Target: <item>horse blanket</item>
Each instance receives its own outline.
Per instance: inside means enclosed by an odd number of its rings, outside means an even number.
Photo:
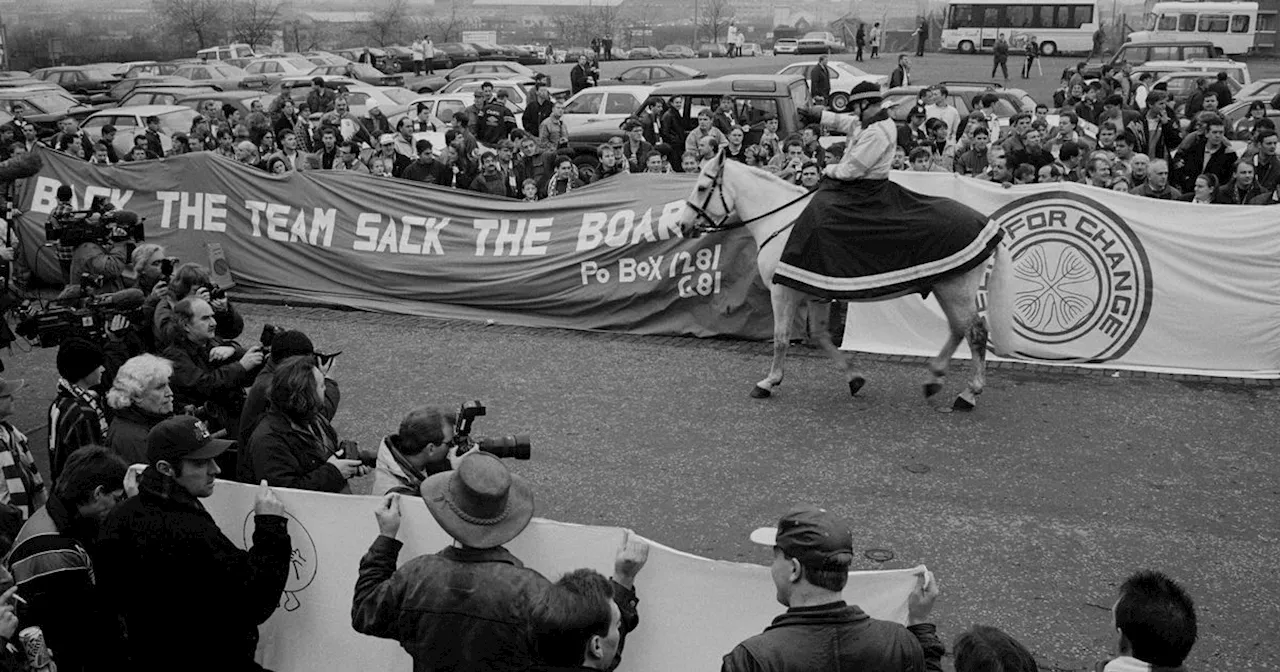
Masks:
[[[869,301],[918,292],[926,294],[931,286],[947,276],[963,273],[985,262],[995,250],[1004,234],[1000,226],[972,208],[949,199],[919,194],[888,180],[866,179],[847,182],[825,178],[797,220],[774,276],[774,281],[815,296],[848,301]]]

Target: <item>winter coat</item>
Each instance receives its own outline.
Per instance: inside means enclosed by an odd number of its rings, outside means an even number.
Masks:
[[[147,437],[153,427],[168,416],[150,413],[135,406],[130,406],[125,409],[117,410],[109,426],[106,436],[106,447],[120,456],[131,464],[148,464],[147,453]]]
[[[240,432],[237,438],[241,446],[247,446],[254,430],[259,422],[267,414],[269,403],[269,391],[276,370],[279,366],[278,362],[268,359],[255,378],[247,393],[240,421]],[[338,382],[326,377],[324,403],[321,411],[325,418],[332,421],[341,400],[341,394]]]
[[[283,413],[273,408],[260,421],[249,439],[246,453],[238,463],[238,481],[254,483],[265,479],[270,486],[327,492],[351,492],[347,481],[335,466],[327,462],[337,449],[337,434],[327,420],[320,418],[306,430],[293,422]]]
[[[245,398],[244,388],[251,384],[255,371],[246,369],[239,362],[240,350],[230,358],[216,363],[210,361],[209,354],[215,342],[199,345],[185,337],[176,341],[163,351],[162,356],[173,363],[174,371],[170,379],[170,384],[174,394],[174,408],[181,409],[187,405],[199,406],[209,401],[212,418],[210,431],[227,430],[227,436],[233,439],[239,435],[239,421]]]
[[[259,626],[277,609],[289,574],[292,549],[284,516],[255,515],[251,549],[241,550],[239,540],[228,539],[198,499],[175,480],[153,468],[143,472],[139,480],[140,494],[117,507],[106,521],[95,558],[97,576],[110,601],[120,609],[127,630],[132,664],[103,663],[101,669],[128,669],[132,672],[167,672],[180,666],[186,672],[257,672],[264,669],[254,661]],[[208,645],[196,645],[194,637]]]

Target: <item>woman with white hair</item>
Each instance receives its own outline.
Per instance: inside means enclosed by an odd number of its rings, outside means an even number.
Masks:
[[[107,394],[107,403],[115,413],[106,435],[107,447],[133,464],[147,463],[147,437],[152,427],[173,414],[174,396],[169,383],[173,370],[172,364],[167,360],[151,354],[143,354],[130,359],[117,371],[113,386]]]

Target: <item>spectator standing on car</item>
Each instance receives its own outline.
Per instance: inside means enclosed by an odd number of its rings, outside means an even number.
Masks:
[[[336,94],[326,86],[323,78],[318,76],[312,79],[312,87],[308,94],[307,101],[307,106],[310,112],[315,113],[324,113],[332,110],[336,99]]]
[[[534,87],[522,116],[522,126],[527,133],[539,135],[542,122],[551,116],[554,105],[551,100],[550,93],[541,79],[535,81]]]
[[[818,61],[815,65],[811,67],[808,74],[810,83],[810,97],[821,102],[818,104],[825,104],[830,95],[830,76],[827,65],[827,56],[824,54],[819,56]]]
[[[161,158],[165,156],[162,141],[162,134],[159,117],[154,116],[148,116],[145,120],[146,129],[143,135],[146,143],[146,148],[149,154],[156,158]]]
[[[1002,70],[1005,81],[1009,79],[1007,64],[1009,50],[1009,46],[1003,34],[998,34],[993,49],[993,64],[991,76],[994,80],[997,70]]]
[[[490,147],[495,147],[502,140],[508,137],[511,131],[516,128],[515,116],[508,104],[507,91],[498,91],[493,99],[489,100],[480,111],[479,124],[479,129],[476,135],[478,141]]]

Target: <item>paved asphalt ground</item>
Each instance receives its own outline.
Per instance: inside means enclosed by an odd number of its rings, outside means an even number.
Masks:
[[[869,384],[857,399],[848,398],[841,377],[814,353],[800,350],[778,397],[759,402],[746,393],[768,368],[768,344],[539,330],[306,308],[244,305],[249,339],[267,322],[305,330],[323,350],[343,350],[336,369],[345,396],[336,423],[342,435],[370,445],[394,430],[403,412],[422,403],[452,407],[467,399],[483,399],[490,414],[477,422],[476,434],[532,433],[534,460],[510,464],[537,484],[538,514],[561,521],[624,526],[675,548],[718,559],[767,563],[768,553],[746,540],[750,529],[770,523],[793,502],[817,502],[853,520],[857,550],[888,549],[894,558],[882,564],[861,556],[857,569],[929,565],[945,591],[934,616],[947,640],[975,622],[997,625],[1027,643],[1049,670],[1080,670],[1114,652],[1109,610],[1119,581],[1138,568],[1157,568],[1184,582],[1198,602],[1201,638],[1189,662],[1193,670],[1280,670],[1280,582],[1275,574],[1280,521],[1280,471],[1273,446],[1280,431],[1280,390],[1269,384],[1195,382],[1140,376],[995,369],[976,413],[939,413],[918,392],[922,365],[877,359],[864,361]],[[6,355],[7,375],[30,381],[17,402],[15,422],[43,446],[46,407],[54,388],[52,350]],[[934,55],[915,61],[918,81],[977,78],[990,59]],[[782,59],[699,62],[714,67],[777,71]],[[966,364],[958,362],[944,402],[957,392]],[[1048,96],[1052,75],[1029,87],[1039,99]],[[1045,62],[1046,75],[1060,71],[1066,58]],[[567,67],[552,75],[567,82]],[[606,62],[607,77],[621,68]],[[888,58],[871,69],[888,70]]]

